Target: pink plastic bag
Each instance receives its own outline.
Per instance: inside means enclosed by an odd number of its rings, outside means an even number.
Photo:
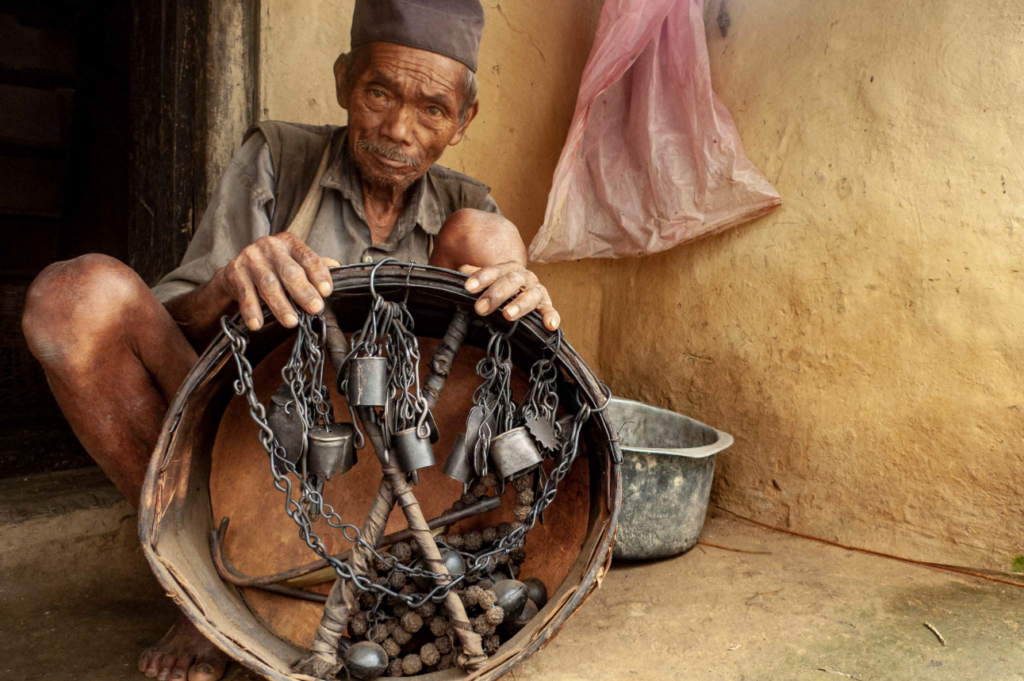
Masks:
[[[720,231],[767,213],[782,202],[776,190],[747,159],[731,116],[712,91],[701,0],[607,0],[601,15],[595,43],[583,75],[574,118],[555,173],[543,225],[530,246],[530,260],[541,263],[590,257],[622,257],[656,253],[706,234]]]

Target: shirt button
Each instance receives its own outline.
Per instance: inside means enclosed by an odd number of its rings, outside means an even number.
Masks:
[[[363,264],[364,263],[371,263],[374,261],[373,256],[369,254],[365,254],[362,259]]]

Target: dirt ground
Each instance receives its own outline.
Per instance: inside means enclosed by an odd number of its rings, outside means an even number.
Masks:
[[[735,548],[769,551],[770,555],[745,554],[701,546],[679,558],[642,564],[617,564],[593,597],[547,648],[513,671],[515,681],[667,679],[750,681],[983,681],[1024,680],[1024,590],[849,552],[774,532],[723,516],[709,518],[703,540]],[[134,517],[129,507],[94,473],[61,474],[65,490],[51,478],[0,481],[0,669],[3,681],[114,681],[140,679],[134,664],[142,648],[163,634],[175,610],[157,586],[134,542]],[[947,640],[944,647],[924,622],[932,624]],[[45,488],[49,501],[41,506],[33,500]],[[249,675],[236,668],[230,677],[241,680]]]

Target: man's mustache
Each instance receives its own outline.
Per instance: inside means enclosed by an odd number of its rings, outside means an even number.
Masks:
[[[422,162],[418,159],[407,155],[400,151],[397,145],[371,142],[366,140],[360,140],[357,145],[360,149],[377,155],[392,161],[414,168],[418,168]]]

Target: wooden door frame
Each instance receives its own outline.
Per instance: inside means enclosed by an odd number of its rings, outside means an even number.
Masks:
[[[179,264],[223,169],[229,162],[246,128],[256,120],[258,89],[259,0],[132,0],[132,19],[130,196],[128,241],[129,263],[150,286]]]

